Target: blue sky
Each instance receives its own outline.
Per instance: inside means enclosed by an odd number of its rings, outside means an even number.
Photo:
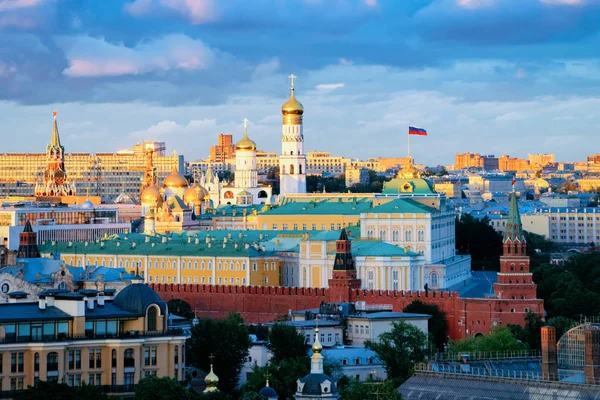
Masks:
[[[42,152],[50,137],[52,110],[57,109],[62,140],[68,152],[112,151],[130,146],[141,139],[167,141],[167,146],[191,160],[206,157],[219,132],[228,132],[241,139],[243,117],[250,119],[249,134],[264,151],[280,151],[281,120],[280,107],[289,94],[288,74],[297,74],[297,97],[305,106],[305,150],[322,150],[355,158],[405,156],[407,122],[427,128],[430,136],[412,138],[411,151],[417,162],[431,165],[452,163],[454,153],[463,151],[524,156],[529,152],[555,152],[559,160],[576,160],[600,151],[600,0],[65,0],[0,0],[0,113],[2,117],[4,152]]]

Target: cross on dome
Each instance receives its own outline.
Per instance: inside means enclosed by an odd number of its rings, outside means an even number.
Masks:
[[[245,134],[247,132],[247,128],[248,122],[249,122],[247,118],[245,118],[243,119],[244,125],[244,130]]]
[[[287,77],[291,79],[291,90],[294,90],[295,86],[294,85],[294,79],[298,77],[296,76],[292,73],[292,74]]]

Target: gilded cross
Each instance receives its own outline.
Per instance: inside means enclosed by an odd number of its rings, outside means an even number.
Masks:
[[[248,119],[246,118],[243,119],[244,125],[244,132],[248,131],[247,130]]]
[[[295,86],[294,85],[294,79],[298,77],[293,74],[291,74],[291,75],[287,77],[291,79],[291,89],[293,90]]]
[[[209,357],[211,361],[211,364],[212,366],[215,356],[211,353]]]

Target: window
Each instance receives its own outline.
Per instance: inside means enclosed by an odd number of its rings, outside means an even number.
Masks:
[[[424,242],[424,231],[420,231],[422,230],[418,231],[418,241],[422,242],[423,240]]]
[[[360,334],[364,334],[364,327],[362,324],[360,327]]]
[[[385,241],[386,239],[386,232],[385,230],[381,230],[379,235],[379,239],[382,241]]]
[[[273,224],[272,226],[272,230],[277,230],[278,228],[277,229],[277,224]]]
[[[13,391],[19,390],[23,390],[23,377],[18,377],[14,378],[11,378],[11,388],[9,388]]]
[[[208,270],[212,270],[212,263],[210,260],[208,263]]]
[[[135,365],[134,350],[131,348],[129,348],[124,351],[124,355],[123,359],[124,363],[124,367],[127,368],[135,367]]]
[[[116,368],[117,366],[117,353],[116,349],[113,349],[112,351],[111,360],[111,364],[112,368]],[[114,382],[113,384],[115,384]]]
[[[52,352],[47,355],[47,368],[46,366],[47,371],[58,371],[58,353],[54,352]]]
[[[406,231],[405,232],[405,241],[412,241],[412,231],[408,230]]]
[[[265,277],[264,280],[264,284],[267,285],[268,283],[268,277]]]
[[[257,271],[257,263],[255,262],[253,262],[253,271]]]
[[[218,265],[218,270],[222,270],[222,262],[219,262]]]
[[[287,230],[288,226],[287,224],[283,224],[283,228],[282,228],[284,231]]]
[[[302,230],[307,230],[307,225],[306,224],[302,224]]]
[[[355,334],[358,334],[359,332],[359,326],[357,325],[355,325]]]
[[[332,223],[330,225],[330,230],[335,230],[335,225],[336,224]]]
[[[39,372],[40,368],[39,366],[40,362],[40,357],[39,353],[35,353],[34,358],[34,372]],[[1,358],[1,353],[0,356]]]
[[[150,349],[147,345],[144,349],[144,364],[145,366],[149,366],[150,364]]]
[[[367,286],[369,290],[373,290],[374,288],[374,271],[372,270],[368,270],[367,275]]]
[[[72,370],[73,369],[81,369],[81,350],[69,350],[68,353],[68,368]]]
[[[397,242],[398,240],[398,232],[399,231],[396,230],[392,231],[392,240],[393,242]]]
[[[151,349],[151,365],[156,366],[157,364],[157,346],[152,346]]]
[[[156,331],[157,329],[157,310],[156,306],[150,306],[147,313],[148,323],[147,331]]]
[[[430,278],[431,276],[431,286],[436,287],[438,286],[438,276],[436,272],[432,272]]]
[[[332,337],[334,336],[330,333],[328,333],[327,338],[327,342],[330,343],[332,342]]]
[[[312,230],[316,230],[316,224],[312,224],[311,227]]]
[[[399,271],[396,269],[392,271],[392,289],[397,291],[398,289],[399,291]]]
[[[92,369],[97,368],[101,368],[101,349],[89,349],[89,368]]]
[[[294,231],[298,230],[298,224],[293,224],[293,229]]]

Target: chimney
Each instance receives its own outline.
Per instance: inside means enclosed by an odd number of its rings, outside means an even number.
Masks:
[[[584,332],[585,337],[584,348],[584,369],[585,383],[597,385],[600,384],[600,329],[589,329]]]
[[[195,238],[195,244],[199,244],[200,239],[199,238]]]
[[[103,307],[105,303],[105,297],[103,292],[102,292],[98,294],[97,303],[97,304],[99,307]]]
[[[192,237],[190,236],[188,236],[187,241],[188,244],[190,244],[192,240]]]
[[[87,309],[89,310],[93,310],[94,308],[94,298],[92,297],[88,297],[87,300]]]
[[[148,243],[150,241],[150,237],[148,236],[146,236],[145,239],[145,243]]]
[[[552,326],[545,326],[541,328],[542,367],[542,374],[543,378],[553,381],[558,380],[557,353],[557,347],[556,328]]]
[[[52,306],[54,306],[54,296],[48,295],[46,297],[46,302],[45,302],[47,307]]]
[[[42,297],[40,297],[39,300],[39,309],[41,310],[45,310],[46,308],[46,299]]]

